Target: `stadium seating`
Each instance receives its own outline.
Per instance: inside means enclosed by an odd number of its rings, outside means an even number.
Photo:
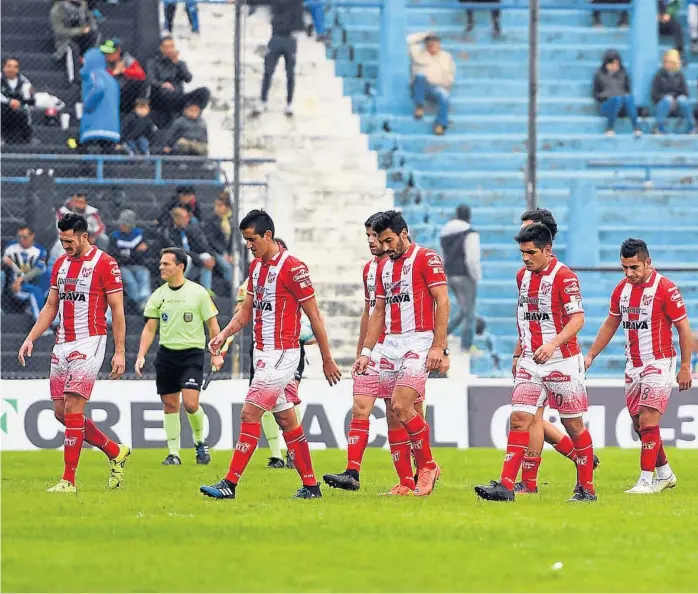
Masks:
[[[513,277],[519,263],[512,237],[520,224],[518,216],[525,208],[522,177],[526,158],[527,102],[527,11],[503,11],[501,40],[492,40],[486,14],[480,11],[477,28],[466,38],[465,12],[455,0],[451,10],[409,7],[408,32],[434,30],[457,61],[457,78],[452,97],[451,125],[443,138],[431,134],[432,118],[428,112],[423,121],[414,121],[408,88],[400,105],[390,113],[376,112],[375,101],[380,18],[378,8],[334,8],[330,15],[331,37],[328,50],[345,82],[345,93],[352,97],[354,110],[362,116],[362,126],[388,175],[388,180],[418,242],[437,248],[439,231],[460,202],[473,206],[473,224],[481,233],[484,279],[478,292],[478,314],[485,318],[499,350],[507,357],[514,347],[516,330],[512,315]],[[556,252],[564,260],[568,226],[574,223],[567,218],[570,179],[580,179],[607,186],[622,183],[642,188],[643,177],[638,171],[587,169],[587,162],[606,160],[664,164],[651,175],[655,184],[670,187],[696,183],[695,170],[671,169],[669,165],[696,162],[698,136],[679,135],[632,137],[628,120],[619,121],[617,137],[603,137],[604,124],[591,97],[591,80],[605,49],[617,48],[629,64],[630,30],[615,28],[616,15],[604,14],[604,29],[592,29],[588,10],[547,10],[543,1],[540,22],[540,81],[538,123],[538,184],[540,205],[552,209],[561,225]],[[696,211],[688,200],[690,193],[676,189],[624,192],[608,189],[599,192],[601,264],[616,267],[619,242],[637,234],[647,240],[658,265],[691,263],[687,256],[698,247],[695,232]],[[606,313],[608,296],[619,274],[582,273],[581,277],[588,317],[582,341],[587,348]],[[623,365],[622,339],[618,337],[594,370],[597,375],[616,374]],[[692,313],[698,312],[698,288],[690,273],[669,274],[680,284]],[[484,375],[493,373],[490,357],[473,358],[472,372]],[[694,101],[698,64],[694,61],[684,68]],[[642,122],[646,133],[653,126],[651,117]]]

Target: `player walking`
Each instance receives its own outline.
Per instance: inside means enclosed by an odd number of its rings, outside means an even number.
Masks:
[[[146,305],[144,315],[147,321],[141,335],[140,345],[135,367],[136,374],[141,377],[146,355],[159,329],[159,347],[155,361],[157,391],[164,406],[164,426],[169,452],[162,465],[182,465],[179,454],[181,426],[180,415],[180,400],[184,405],[192,431],[197,464],[208,464],[210,460],[209,446],[203,438],[205,414],[199,403],[203,374],[206,343],[204,325],[208,326],[209,336],[216,336],[220,331],[217,318],[218,311],[206,289],[200,285],[184,277],[187,260],[186,252],[180,248],[173,247],[162,249],[159,267],[161,278],[166,282],[153,292]],[[222,366],[223,358],[216,354],[211,361],[216,370]]]
[[[391,400],[392,409],[400,423],[400,428],[389,431],[391,453],[400,481],[388,494],[400,496],[408,495],[427,496],[432,492],[441,471],[433,458],[430,447],[430,429],[424,418],[416,412],[415,403],[424,400],[426,382],[429,372],[443,367],[442,363],[449,354],[446,344],[449,304],[446,278],[441,259],[436,253],[409,241],[407,223],[398,211],[385,211],[372,221],[372,226],[387,257],[381,261],[376,272],[376,304],[369,320],[363,347],[353,369],[357,376],[366,373],[374,357],[374,350],[384,332],[386,337],[380,350],[380,395]],[[418,479],[415,486],[410,455],[412,451],[416,459],[418,468]]]
[[[48,298],[36,322],[19,350],[18,358],[21,365],[26,365],[25,357],[32,357],[33,342],[47,330],[58,314],[59,322],[56,334],[56,344],[51,355],[50,392],[56,419],[65,426],[64,457],[64,473],[62,479],[47,492],[76,493],[75,476],[84,440],[103,451],[110,460],[109,488],[117,488],[122,484],[125,464],[131,452],[128,447],[110,440],[84,413],[104,358],[107,339],[106,306],[111,307],[115,352],[112,359],[110,379],[116,379],[123,374],[125,367],[125,323],[121,272],[115,260],[96,247],[89,244],[87,222],[81,214],[67,213],[58,223],[59,239],[65,252],[56,262],[52,271]]]
[[[593,483],[593,447],[591,435],[584,425],[582,415],[587,409],[587,397],[584,379],[583,361],[576,337],[585,323],[578,278],[570,269],[556,259],[552,252],[553,239],[550,230],[542,223],[534,223],[523,228],[515,239],[519,245],[525,266],[517,273],[517,283],[519,291],[517,321],[521,353],[518,360],[512,398],[513,408],[511,416],[507,450],[499,483],[493,480],[489,486],[476,486],[475,491],[480,498],[496,501],[513,501],[515,480],[529,444],[529,430],[536,416],[541,418],[546,404],[559,411],[562,422],[570,437],[576,450],[577,480],[573,496],[569,501],[596,501]]]
[[[675,486],[677,480],[668,463],[660,434],[660,421],[670,397],[676,364],[676,352],[673,344],[672,323],[678,331],[681,354],[680,368],[676,377],[680,391],[688,390],[693,385],[690,364],[693,337],[683,299],[676,285],[653,268],[648,248],[643,240],[630,238],[621,243],[620,258],[625,277],[615,288],[611,297],[609,315],[601,327],[585,359],[585,367],[589,368],[595,359],[609,343],[622,323],[626,338],[625,394],[627,407],[635,430],[642,442],[640,458],[641,473],[636,485],[624,493],[631,494],[653,494]],[[656,468],[657,478],[652,479]]]
[[[247,295],[240,309],[225,328],[208,343],[212,354],[217,353],[228,337],[239,331],[254,317],[254,357],[255,375],[248,392],[241,414],[241,430],[226,477],[218,483],[199,488],[204,495],[219,499],[234,499],[237,485],[258,444],[261,432],[261,418],[265,411],[273,412],[280,427],[292,458],[302,481],[302,486],[296,494],[297,498],[312,499],[321,497],[320,487],[315,477],[309,447],[302,427],[298,421],[294,407],[299,401],[294,376],[300,357],[299,339],[301,324],[301,307],[309,319],[323,359],[323,371],[330,385],[335,385],[342,376],[331,355],[328,338],[318,309],[313,286],[306,265],[280,247],[274,238],[274,224],[270,216],[262,210],[252,210],[244,217],[239,227],[248,247],[255,258],[250,265]]]

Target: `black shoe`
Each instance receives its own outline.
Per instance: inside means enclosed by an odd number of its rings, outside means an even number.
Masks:
[[[360,488],[359,474],[355,471],[347,470],[340,474],[327,474],[323,475],[323,480],[329,487],[352,491],[358,491]]]
[[[209,447],[206,442],[202,442],[195,445],[196,455],[196,463],[200,465],[207,465],[210,463],[211,459],[209,451]]]
[[[598,500],[596,494],[591,493],[582,488],[580,485],[576,485],[575,487],[573,496],[566,501],[571,502],[594,502]]]
[[[481,485],[475,487],[475,493],[481,498],[490,501],[515,501],[515,496],[514,491],[506,488],[499,481],[491,481],[489,486]]]
[[[629,20],[628,13],[626,12],[622,12],[618,22],[617,25],[619,27],[628,27],[629,25]]]
[[[514,494],[538,494],[539,492],[537,486],[533,491],[527,488],[523,481],[520,481],[514,484]]]
[[[498,39],[501,37],[501,26],[499,20],[500,19],[493,19],[492,28],[492,34],[493,38]]]
[[[320,490],[320,485],[318,484],[314,486],[302,486],[297,492],[294,496],[294,498],[303,499],[311,499],[322,498],[322,494]]]
[[[599,458],[595,455],[593,457],[593,469],[595,469],[599,466],[600,462]]]
[[[293,459],[290,455],[290,452],[287,451],[286,458],[286,468],[291,469],[296,469],[295,464]]]
[[[603,26],[601,19],[601,15],[599,11],[593,11],[592,16],[592,27],[598,28]]]
[[[267,468],[273,468],[275,469],[284,468],[285,466],[283,459],[274,457],[270,457],[268,460]]]
[[[181,459],[177,456],[171,454],[170,453],[162,463],[162,465],[181,465]]]
[[[219,483],[213,485],[200,487],[200,492],[209,497],[217,499],[235,499],[235,490],[237,485],[231,482],[226,479],[222,479]]]

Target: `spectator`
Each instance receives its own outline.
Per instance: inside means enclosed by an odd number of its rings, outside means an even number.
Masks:
[[[214,215],[209,221],[206,227],[206,236],[214,252],[214,256],[217,264],[228,284],[232,286],[233,276],[232,240],[235,227],[233,219],[230,197],[227,192],[222,192],[214,202]]]
[[[183,115],[175,120],[173,124],[163,150],[167,154],[172,153],[178,155],[203,156],[207,156],[208,152],[208,138],[206,124],[201,115],[201,108],[195,102],[187,105],[184,109]]]
[[[421,119],[424,114],[425,99],[433,100],[437,105],[437,113],[434,128],[435,135],[443,135],[448,125],[448,116],[450,92],[455,76],[455,63],[451,54],[441,49],[441,42],[439,37],[430,33],[414,33],[407,38],[411,63],[412,79],[412,93],[415,104],[414,119]]]
[[[99,33],[96,19],[84,0],[55,0],[50,13],[50,18],[56,50],[54,56],[58,60],[65,59],[68,80],[71,84],[75,79],[76,73],[80,67],[80,57],[85,54],[87,50],[97,45],[99,40]]]
[[[199,34],[199,25],[197,0],[184,0],[187,14],[191,28],[192,33]],[[172,35],[173,28],[173,24],[177,8],[178,0],[163,0],[165,20],[165,25],[168,32]]]
[[[687,15],[689,30],[689,34],[691,41],[691,46],[690,50],[693,55],[698,54],[698,0],[689,0]]]
[[[35,93],[31,83],[24,75],[20,74],[20,63],[16,57],[8,57],[3,60],[2,75],[0,79],[0,97],[1,107],[0,128],[3,142],[25,144],[31,141],[33,133],[29,108],[35,103]]]
[[[615,135],[615,125],[617,118],[621,115],[625,115],[630,118],[636,136],[640,136],[641,132],[639,126],[637,112],[630,90],[630,78],[622,63],[622,58],[617,50],[608,50],[604,56],[602,64],[595,74],[593,85],[594,98],[598,101],[600,114],[607,119],[606,135],[611,136]]]
[[[85,193],[81,191],[76,191],[71,198],[66,201],[64,205],[57,210],[57,222],[66,214],[71,212],[79,214],[86,218],[88,225],[88,238],[91,244],[95,244],[102,250],[108,251],[109,243],[109,238],[105,232],[106,228],[101,218],[99,211],[96,207],[89,205]]]
[[[146,262],[150,246],[144,241],[144,233],[142,229],[136,226],[136,213],[129,209],[125,209],[120,213],[117,223],[120,228],[112,233],[109,252],[117,261],[121,270],[125,291],[128,297],[138,305],[139,309],[143,310],[151,292],[151,276]]]
[[[139,154],[146,155],[150,155],[150,144],[153,142],[157,128],[154,124],[150,116],[150,105],[148,99],[141,98],[136,100],[133,112],[126,116],[122,128],[122,141],[128,148],[131,155]]]
[[[130,113],[137,98],[145,97],[147,92],[146,73],[136,58],[128,53],[123,51],[120,39],[112,38],[105,41],[99,48],[104,55],[107,63],[107,71],[119,82],[120,94],[120,113]]]
[[[172,221],[171,212],[173,208],[180,207],[186,208],[190,213],[194,222],[198,222],[202,221],[200,209],[196,199],[195,190],[193,186],[177,186],[176,193],[163,208],[155,222],[155,225],[169,225]]]
[[[501,13],[499,9],[494,9],[491,11],[492,29],[492,33],[493,37],[497,38],[501,36],[501,32],[500,17]],[[472,9],[467,9],[467,25],[466,32],[469,33],[474,29],[475,25],[474,12]],[[499,3],[499,0],[459,0],[459,2],[472,3],[486,3],[490,4],[495,3]]]
[[[681,55],[684,50],[683,33],[682,28],[678,20],[678,13],[680,6],[680,0],[658,0],[658,10],[659,32],[662,35],[671,35],[673,39],[674,47]]]
[[[47,256],[46,248],[34,243],[34,231],[25,224],[18,229],[17,240],[10,243],[6,248],[3,255],[2,262],[10,270],[11,278],[11,291],[18,300],[28,303],[33,317],[36,320],[45,302],[48,289],[48,279],[46,262]],[[4,269],[0,275],[0,288],[5,289],[5,274]]]
[[[83,115],[80,121],[80,142],[84,152],[95,154],[102,153],[110,154],[114,152],[116,144],[120,141],[120,91],[119,86],[115,79],[107,73],[105,56],[97,49],[93,48],[86,52],[81,72],[83,79],[82,85]]]
[[[264,72],[261,91],[261,102],[253,111],[251,115],[257,117],[267,110],[267,103],[272,77],[279,60],[283,55],[286,71],[286,79],[287,83],[285,115],[289,117],[293,116],[293,108],[292,104],[295,86],[295,71],[297,47],[297,41],[293,34],[298,31],[302,31],[304,27],[303,20],[303,6],[301,0],[272,0],[271,4],[272,14],[272,33],[264,60]]]
[[[658,70],[653,80],[651,92],[652,100],[655,105],[656,133],[665,134],[667,118],[672,115],[678,115],[683,119],[687,132],[694,131],[695,127],[686,79],[681,69],[681,59],[678,50],[669,50],[664,54],[663,67]]]
[[[173,226],[164,228],[164,239],[166,247],[180,247],[187,253],[188,263],[185,272],[185,277],[193,280],[197,279],[200,284],[210,291],[212,286],[212,272],[216,263],[205,235],[199,224],[192,221],[190,211],[186,208],[177,206],[171,210]]]
[[[317,41],[322,41],[327,40],[325,22],[325,6],[319,3],[315,0],[311,0],[308,2],[304,2],[304,10],[310,14],[313,23],[305,28],[309,38],[312,36],[313,28],[315,31]]]
[[[476,326],[475,308],[477,285],[481,278],[480,251],[480,242],[478,232],[474,230],[471,224],[471,208],[466,205],[461,205],[456,209],[455,218],[446,223],[441,231],[440,238],[442,250],[444,257],[444,266],[448,279],[448,286],[458,302],[460,310],[457,316],[450,321],[448,328],[448,335],[452,334],[463,322],[464,326],[461,341],[461,346],[464,353],[470,351]]]
[[[202,111],[208,103],[210,96],[209,90],[204,87],[198,88],[188,93],[184,93],[184,83],[189,83],[193,78],[185,62],[179,59],[179,53],[172,38],[168,36],[163,38],[160,45],[160,53],[150,61],[147,69],[151,91],[151,104],[153,111],[158,112],[156,120],[158,127],[163,128],[171,122],[182,110],[185,105],[196,103]]]
[[[601,10],[594,10],[592,13],[592,26],[598,28],[603,26],[601,19]],[[628,12],[623,10],[619,15],[619,19],[617,23],[617,27],[628,27],[629,23]],[[628,4],[631,0],[593,0],[592,4]]]

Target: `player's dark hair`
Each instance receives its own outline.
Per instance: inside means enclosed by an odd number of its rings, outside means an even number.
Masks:
[[[456,218],[465,222],[471,222],[471,207],[465,204],[462,204],[457,207],[456,212]]]
[[[644,240],[633,238],[629,238],[622,242],[620,249],[620,256],[624,258],[631,258],[636,256],[642,260],[647,260],[650,256],[647,244]]]
[[[373,224],[378,217],[384,213],[380,211],[373,214],[365,221],[364,226],[368,228],[372,228]]]
[[[273,239],[274,237],[275,229],[273,220],[268,213],[260,209],[256,209],[249,212],[241,221],[239,227],[240,231],[243,231],[249,228],[252,228],[255,234],[262,236],[269,230]]]
[[[521,229],[519,233],[515,236],[514,240],[520,244],[523,243],[533,242],[536,247],[542,250],[545,246],[553,244],[553,238],[550,229],[542,223],[533,223]]]
[[[372,225],[373,230],[378,234],[388,229],[389,229],[398,235],[404,230],[408,230],[407,223],[400,212],[393,210],[389,210],[379,214],[373,222]]]
[[[166,254],[170,254],[174,255],[177,265],[183,265],[186,270],[187,263],[187,257],[186,253],[183,249],[176,247],[169,247],[161,250],[161,256]]]
[[[288,249],[286,242],[281,238],[277,237],[276,236],[275,241],[284,249]]]
[[[75,235],[89,232],[88,231],[88,225],[84,216],[77,213],[70,212],[65,214],[57,224],[59,230],[64,232],[72,230]]]
[[[550,210],[542,208],[538,208],[534,209],[528,210],[521,214],[520,220],[523,222],[529,220],[535,223],[540,223],[546,226],[549,230],[554,241],[558,230],[558,227],[554,217]]]

